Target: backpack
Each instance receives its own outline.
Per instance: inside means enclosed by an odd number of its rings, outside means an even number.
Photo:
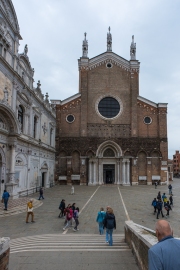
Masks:
[[[161,202],[158,202],[156,207],[157,207],[158,210],[161,210],[161,206],[162,208],[161,204],[162,206]]]
[[[62,203],[60,203],[59,208],[60,210],[62,207]]]
[[[78,218],[78,212],[79,211],[75,210],[73,216],[74,220],[76,218]]]
[[[155,208],[157,206],[157,202],[155,201],[153,201],[152,204]]]
[[[67,215],[67,220],[70,220],[72,217],[69,211]]]
[[[114,218],[110,218],[112,219],[107,219],[107,229],[113,229],[115,224],[114,223]]]

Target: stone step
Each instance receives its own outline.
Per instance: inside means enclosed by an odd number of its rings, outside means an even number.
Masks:
[[[92,234],[88,235],[78,234],[72,234],[64,235],[60,234],[50,235],[41,235],[25,237],[15,239],[11,240],[10,245],[10,252],[13,253],[32,251],[32,252],[39,251],[113,251],[130,251],[129,247],[124,241],[124,234],[113,234],[113,246],[110,247],[105,241],[105,235],[100,235]]]

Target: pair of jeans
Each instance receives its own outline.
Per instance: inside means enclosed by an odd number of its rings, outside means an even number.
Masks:
[[[158,209],[157,215],[157,219],[159,215],[161,212],[162,217],[164,217],[162,210]]]
[[[79,222],[78,218],[75,218],[75,224],[76,224],[74,228],[76,231],[77,229],[78,224],[79,226]]]
[[[67,222],[64,228],[65,229],[69,227],[70,225],[71,223],[72,225],[72,219],[68,220],[67,221]]]
[[[4,206],[7,211],[8,198],[4,198]]]
[[[40,194],[39,199],[40,201],[41,198],[44,199],[43,194]]]
[[[113,244],[113,239],[112,235],[113,233],[113,229],[106,229],[106,233],[108,236],[108,241],[110,246],[114,245]],[[107,241],[106,240],[106,242],[107,242]]]
[[[103,225],[104,227],[103,222],[99,222],[99,233],[102,235],[104,231],[103,227]]]

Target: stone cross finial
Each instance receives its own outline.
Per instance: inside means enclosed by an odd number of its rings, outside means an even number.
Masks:
[[[37,87],[39,90],[41,85],[40,83],[40,80],[38,80]]]
[[[132,40],[130,48],[130,54],[131,60],[136,60],[136,43],[134,43],[134,34],[132,37]]]
[[[110,30],[110,26],[109,29],[108,27],[109,33],[107,33],[107,51],[112,51],[112,36],[110,32],[111,28]]]
[[[46,101],[50,101],[48,99],[49,96],[47,92],[45,96],[46,97]]]
[[[28,52],[28,48],[27,43],[24,48],[24,53],[26,56]]]
[[[87,59],[88,55],[88,40],[87,42],[86,37],[87,33],[85,31],[84,36],[84,38],[82,48],[82,57],[86,57]]]

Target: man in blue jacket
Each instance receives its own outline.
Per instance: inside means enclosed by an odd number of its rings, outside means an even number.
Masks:
[[[149,270],[176,270],[180,269],[180,256],[177,254],[180,254],[180,240],[173,238],[173,232],[171,227],[169,223],[165,220],[161,220],[156,223],[156,235],[157,237],[159,242],[151,247],[148,252],[148,256]]]
[[[5,206],[4,210],[7,210],[8,200],[10,196],[10,195],[5,189],[3,194],[2,197],[4,204],[4,208]]]

